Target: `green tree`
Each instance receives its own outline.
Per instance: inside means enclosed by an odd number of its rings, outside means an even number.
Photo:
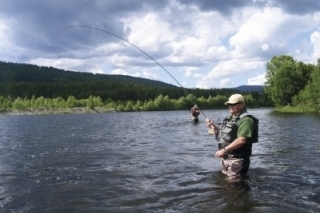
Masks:
[[[73,96],[69,96],[67,100],[67,107],[72,108],[77,107],[76,98]]]
[[[304,108],[304,111],[319,112],[320,110],[320,83],[319,85],[320,79],[320,59],[318,59],[318,63],[315,67],[314,65],[311,73],[310,78],[310,79],[307,85],[304,90],[301,91],[298,96],[294,98],[294,104],[300,107]]]
[[[132,101],[128,101],[126,105],[123,110],[126,111],[134,111],[134,103],[133,105]]]
[[[291,56],[283,55],[278,56],[274,56],[266,65],[267,70],[266,75],[265,92],[273,101],[277,106],[291,105],[293,101],[293,97],[297,95],[306,85],[309,80],[310,74],[312,70],[312,65],[305,64],[301,62],[296,62]]]
[[[135,108],[140,111],[141,110],[143,109],[143,102],[139,100],[138,100],[135,105],[134,108]]]
[[[2,96],[0,96],[0,109],[7,109],[12,108],[13,104],[12,103],[9,99],[5,98]]]
[[[218,95],[214,97],[209,96],[211,97],[208,98],[208,104],[211,109],[214,108],[221,108],[225,107],[224,103],[228,100],[228,97],[223,95]]]

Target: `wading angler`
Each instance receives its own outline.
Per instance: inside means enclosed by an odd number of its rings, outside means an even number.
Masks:
[[[229,100],[224,104],[228,106],[231,115],[223,120],[223,122],[216,125],[211,120],[207,119],[206,120],[207,125],[210,129],[208,133],[214,135],[218,143],[219,150],[215,153],[215,157],[221,158],[222,169],[221,170],[223,174],[227,175],[229,180],[239,180],[244,177],[247,173],[250,165],[250,158],[252,151],[252,144],[258,141],[258,119],[248,113],[246,108],[245,101],[243,96],[239,94],[235,94],[230,96]]]

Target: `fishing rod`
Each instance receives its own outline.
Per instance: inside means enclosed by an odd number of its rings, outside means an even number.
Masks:
[[[187,90],[174,78],[175,77],[159,63],[152,57],[144,51],[135,45],[126,40],[115,34],[99,28],[91,26],[85,25],[73,25],[62,28],[57,32],[59,33],[65,30],[72,28],[80,27],[81,28],[87,28],[103,32],[113,36],[129,44],[137,49],[143,53],[152,60],[163,69],[166,73],[170,75],[181,88],[184,89],[185,93],[188,94]],[[206,117],[202,110],[199,108],[200,111],[203,115],[206,119]]]

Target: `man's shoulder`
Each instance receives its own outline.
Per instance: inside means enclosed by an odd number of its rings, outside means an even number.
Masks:
[[[245,116],[241,118],[240,119],[238,122],[239,125],[246,124],[250,124],[248,125],[254,124],[254,122],[252,116],[248,114],[248,115]]]

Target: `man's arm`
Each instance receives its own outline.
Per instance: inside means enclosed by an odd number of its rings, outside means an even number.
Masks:
[[[239,137],[236,139],[230,144],[228,146],[224,147],[225,151],[231,151],[237,149],[241,147],[246,143],[247,139],[246,137]]]

